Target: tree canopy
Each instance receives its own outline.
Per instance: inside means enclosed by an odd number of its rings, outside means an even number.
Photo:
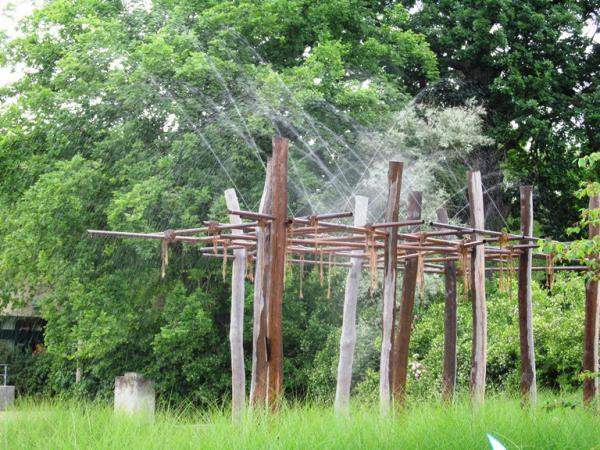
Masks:
[[[403,190],[423,189],[427,209],[446,204],[457,217],[465,217],[464,170],[478,166],[496,180],[535,182],[539,190],[542,226],[556,233],[578,217],[572,194],[581,179],[598,176],[575,166],[572,159],[597,148],[598,44],[580,33],[584,22],[598,11],[594,5],[576,4],[422,2],[420,10],[395,2],[277,0],[251,1],[156,0],[152,1],[48,0],[21,23],[19,36],[1,41],[4,65],[25,67],[21,79],[0,89],[0,257],[0,303],[35,302],[45,317],[47,353],[39,357],[38,388],[53,394],[69,388],[106,395],[115,376],[134,369],[155,378],[160,394],[199,403],[210,403],[229,390],[228,344],[229,281],[223,278],[220,263],[201,258],[195,248],[175,243],[166,279],[160,280],[160,247],[151,242],[88,237],[86,229],[114,229],[140,232],[193,227],[210,218],[227,220],[222,190],[234,187],[244,208],[256,209],[274,133],[290,137],[290,214],[347,209],[354,194],[368,194],[374,220],[383,212],[385,162],[395,156],[407,161]],[[303,301],[284,302],[285,381],[287,391],[301,396],[321,384],[341,322],[341,273],[333,270],[333,300],[326,299],[317,272],[307,269]],[[379,313],[377,300],[362,293],[364,335],[376,340]],[[288,273],[287,298],[298,298],[298,272]],[[358,366],[372,368],[374,350],[367,346]],[[74,388],[74,366],[82,366],[85,381]],[[249,350],[251,309],[247,306],[245,334]]]

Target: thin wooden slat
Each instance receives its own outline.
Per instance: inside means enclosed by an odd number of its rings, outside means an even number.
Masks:
[[[359,257],[355,257],[350,259],[350,268],[346,281],[343,314],[342,332],[340,340],[340,351],[337,375],[337,379],[335,403],[335,411],[338,413],[347,413],[349,405],[352,374],[353,358],[356,341],[356,324],[357,304],[363,259]],[[368,201],[367,197],[359,196],[355,196],[354,225],[358,227],[362,227],[367,223]],[[356,250],[352,253],[362,253],[361,250]]]
[[[382,338],[380,364],[380,409],[382,414],[387,414],[390,409],[390,365],[393,339],[394,317],[396,298],[397,270],[397,228],[391,228],[385,242],[386,246],[385,250],[382,323]],[[388,171],[388,190],[386,222],[397,222],[398,220],[403,163],[398,161],[390,161]]]
[[[484,400],[486,375],[487,347],[487,321],[485,279],[485,247],[476,245],[473,249],[472,266],[472,293],[473,323],[472,350],[472,364],[470,376],[470,388],[472,401],[476,404],[482,404]],[[471,223],[472,229],[485,230],[484,216],[483,193],[481,179],[481,173],[477,171],[469,171],[467,175]],[[472,240],[481,240],[480,233],[472,233]]]
[[[419,262],[418,258],[413,258],[406,261],[403,279],[401,301],[398,316],[398,324],[397,329],[394,334],[394,341],[392,357],[392,392],[395,404],[400,406],[404,404],[408,367],[408,363],[410,339],[412,329],[414,305],[416,286],[419,268]],[[409,192],[408,200],[407,219],[418,221],[421,215],[422,192]],[[418,226],[413,226],[410,230],[414,232],[418,231]]]
[[[586,405],[591,404],[597,394],[598,386],[598,353],[600,297],[599,283],[597,279],[590,278],[586,284],[586,302],[585,313],[584,336],[583,369],[584,373],[588,373],[592,376],[584,378],[583,387],[583,400]],[[596,194],[590,198],[589,205],[590,210],[600,208],[600,194]],[[600,226],[591,224],[589,226],[589,238],[593,238],[600,235]],[[600,258],[600,254],[595,254],[594,258]]]
[[[444,261],[444,282],[445,290],[444,321],[444,351],[442,381],[442,399],[447,402],[451,402],[454,396],[456,385],[457,357],[457,301],[456,284],[457,278],[455,261]],[[445,208],[441,208],[436,211],[439,223],[448,223],[448,215]]]
[[[268,403],[271,411],[275,412],[279,411],[283,387],[283,355],[282,332],[282,312],[286,250],[287,218],[287,184],[288,162],[288,140],[281,137],[273,138],[272,175],[272,212],[274,219],[271,223],[271,265],[268,296],[268,360],[269,364],[268,375]]]
[[[521,364],[521,377],[520,388],[522,397],[533,407],[536,403],[537,393],[536,385],[535,354],[534,350],[533,327],[532,296],[531,290],[532,276],[532,249],[528,247],[519,257],[518,296],[520,340]],[[521,233],[526,236],[532,236],[533,230],[533,209],[532,186],[521,186],[520,195]],[[524,240],[521,242],[526,246],[528,241]]]

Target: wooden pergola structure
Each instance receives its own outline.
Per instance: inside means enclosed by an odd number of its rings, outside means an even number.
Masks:
[[[403,164],[397,160],[389,162],[387,207],[385,223],[367,223],[368,198],[355,196],[355,211],[288,218],[287,210],[288,140],[277,136],[273,141],[273,155],[269,162],[260,206],[257,212],[240,210],[234,189],[225,191],[230,223],[207,221],[203,227],[150,233],[88,230],[91,235],[161,240],[163,253],[161,273],[165,275],[169,243],[180,242],[199,246],[201,256],[233,261],[230,340],[232,368],[232,406],[234,418],[241,418],[245,408],[246,391],[242,341],[244,300],[244,281],[248,261],[254,261],[253,351],[250,402],[252,406],[268,405],[273,412],[279,408],[283,390],[282,306],[286,264],[318,265],[323,278],[323,267],[348,267],[344,305],[336,397],[336,411],[346,411],[349,403],[353,355],[356,339],[356,310],[361,271],[368,268],[372,287],[378,284],[379,271],[383,272],[382,339],[380,365],[380,407],[385,414],[393,403],[404,403],[415,294],[425,272],[443,274],[445,278],[444,356],[442,394],[447,401],[453,397],[456,382],[457,275],[462,275],[466,295],[471,292],[473,313],[472,358],[470,389],[473,402],[480,403],[484,400],[487,353],[487,326],[485,272],[518,270],[518,301],[522,374],[521,393],[533,405],[536,398],[535,358],[533,340],[531,285],[531,271],[588,270],[587,266],[552,266],[551,255],[537,251],[539,238],[532,235],[533,221],[532,190],[530,186],[520,187],[521,233],[515,234],[485,229],[483,192],[480,173],[474,170],[467,173],[470,214],[470,226],[450,225],[445,208],[437,211],[437,222],[429,222],[429,230],[420,229],[425,224],[421,216],[421,192],[409,192],[406,220],[398,220]],[[598,368],[598,281],[592,279],[587,283],[583,370],[596,373]],[[597,393],[597,378],[589,378],[584,381],[584,399],[587,404]],[[403,272],[401,300],[396,302],[397,271]],[[343,224],[338,220],[353,217],[353,225]],[[533,266],[533,258],[543,259],[545,265]],[[599,227],[590,227],[590,235],[600,235]],[[598,195],[589,204],[598,208],[600,199]],[[513,259],[519,261],[517,270],[512,268]]]

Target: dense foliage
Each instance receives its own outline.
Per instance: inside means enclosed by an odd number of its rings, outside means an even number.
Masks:
[[[549,195],[561,188],[565,201],[581,175],[569,159],[578,151],[588,154],[592,141],[571,141],[575,128],[551,141],[560,146],[548,148],[553,121],[535,127],[526,121],[517,130],[537,130],[534,153],[523,148],[530,135],[503,134],[512,118],[534,117],[536,109],[516,111],[511,103],[516,94],[499,90],[492,78],[482,81],[486,95],[456,90],[460,100],[420,101],[447,81],[447,46],[461,47],[455,39],[438,43],[426,23],[433,4],[425,3],[422,12],[411,15],[401,4],[384,2],[280,0],[248,1],[157,0],[153,2],[82,0],[50,0],[23,22],[20,36],[2,42],[4,63],[26,67],[22,79],[0,89],[0,134],[0,305],[34,302],[46,320],[46,354],[9,356],[20,392],[54,394],[69,391],[108,396],[115,376],[127,371],[140,371],[155,379],[161,397],[204,404],[227,398],[230,382],[228,334],[229,312],[229,283],[216,262],[200,258],[195,247],[173,244],[167,278],[159,279],[160,249],[156,242],[89,238],[87,228],[152,231],[195,226],[209,218],[226,220],[222,191],[235,186],[244,208],[254,209],[259,199],[272,134],[279,133],[292,138],[290,165],[290,210],[295,214],[348,208],[356,192],[371,196],[373,220],[380,215],[386,160],[393,156],[407,161],[403,190],[418,189],[425,191],[425,213],[446,202],[452,215],[465,216],[464,170],[488,161],[497,167],[506,151],[512,179],[539,183],[542,207],[547,208]],[[333,298],[327,299],[317,271],[307,269],[300,301],[298,272],[289,272],[284,305],[285,380],[287,392],[296,395],[331,395],[339,332],[344,272],[332,271]],[[366,291],[361,296],[360,341],[355,365],[360,392],[374,392],[371,385],[379,336],[380,292],[371,297]],[[414,342],[427,379],[433,380],[440,339],[439,294],[433,285],[423,302]],[[573,37],[555,57],[575,52],[580,58],[571,63],[563,107],[575,85],[597,69],[583,70],[597,50],[581,55],[584,38]],[[492,359],[491,380],[499,385],[514,376],[516,368],[508,339]],[[572,361],[547,360],[543,369],[566,375],[565,382],[541,378],[542,383],[552,387],[572,385],[577,369]],[[506,294],[493,297],[501,307],[491,316],[492,326],[503,330],[511,306]],[[545,172],[535,177],[525,170],[529,166],[545,171],[551,166],[541,149],[561,160],[554,170],[568,175],[562,184]],[[554,90],[547,71],[535,71],[521,89]],[[586,91],[576,96],[586,128],[596,116],[588,118],[595,99]],[[565,295],[574,321],[581,312],[581,292],[570,289]],[[551,316],[562,301],[539,290],[540,303],[549,305],[540,314]],[[251,288],[248,283],[245,328],[246,355],[250,354]],[[467,31],[476,8],[464,8],[462,22]],[[571,346],[578,338],[576,327],[569,329],[564,345]],[[574,219],[568,206],[555,225]],[[83,382],[75,386],[75,366],[83,368]],[[477,54],[462,55],[479,68]],[[461,363],[467,364],[467,344],[461,350]],[[540,215],[544,228],[553,228],[546,215]],[[467,307],[461,309],[461,323],[468,320]],[[543,344],[562,352],[561,343]],[[465,31],[467,40],[480,35]],[[519,54],[510,61],[522,64]]]
[[[490,174],[489,185],[502,181],[504,174],[510,181],[527,182],[539,188],[535,211],[545,231],[559,238],[584,204],[572,195],[586,173],[574,163],[577,158],[597,150],[600,145],[600,85],[600,42],[598,38],[600,6],[597,1],[533,1],[511,0],[479,1],[450,0],[441,2],[408,0],[402,3],[415,8],[409,24],[416,30],[425,34],[438,59],[442,81],[435,84],[422,95],[423,101],[458,104],[475,97],[487,107],[489,131],[497,144],[488,151],[496,155],[490,159],[486,153],[481,162]],[[600,171],[592,175],[600,182]]]

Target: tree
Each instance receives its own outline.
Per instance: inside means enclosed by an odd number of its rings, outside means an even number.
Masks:
[[[143,231],[195,226],[210,217],[226,219],[222,190],[235,186],[245,208],[252,209],[262,191],[263,165],[269,154],[271,134],[284,133],[293,137],[291,206],[294,212],[311,212],[309,193],[326,183],[347,199],[364,168],[359,162],[370,154],[358,154],[352,149],[367,127],[385,129],[413,92],[437,76],[436,60],[423,37],[407,28],[408,15],[402,7],[352,1],[322,2],[272,0],[267,2],[156,1],[149,10],[134,1],[50,0],[23,22],[21,36],[2,42],[4,64],[26,66],[24,77],[0,91],[0,215],[0,289],[3,301],[39,301],[45,318],[48,354],[55,363],[48,364],[50,390],[57,392],[73,383],[75,363],[81,363],[85,377],[83,391],[107,393],[115,376],[130,369],[161,377],[158,387],[162,394],[174,388],[173,398],[189,397],[200,403],[227,391],[226,350],[228,286],[222,279],[220,265],[199,258],[194,248],[174,244],[167,278],[159,281],[160,248],[152,243],[91,238],[84,233],[87,228],[109,228]],[[306,391],[306,380],[289,378],[295,391]],[[301,366],[312,354],[299,353],[294,364]],[[173,362],[173,348],[184,362],[183,371]],[[303,307],[317,312],[315,295]],[[298,327],[313,327],[310,312]]]
[[[477,164],[490,174],[489,186],[503,182],[499,175],[500,166],[505,170],[505,181],[532,184],[538,188],[537,214],[545,231],[559,238],[577,215],[577,208],[585,206],[572,195],[585,174],[574,163],[578,156],[591,154],[600,144],[598,107],[600,99],[599,85],[600,43],[597,38],[599,6],[595,1],[574,2],[524,1],[501,0],[480,2],[470,1],[406,1],[402,3],[414,7],[409,23],[417,30],[425,34],[439,61],[442,80],[419,96],[423,101],[459,104],[473,97],[483,103],[488,112],[487,120],[490,135],[498,145],[480,158]]]

